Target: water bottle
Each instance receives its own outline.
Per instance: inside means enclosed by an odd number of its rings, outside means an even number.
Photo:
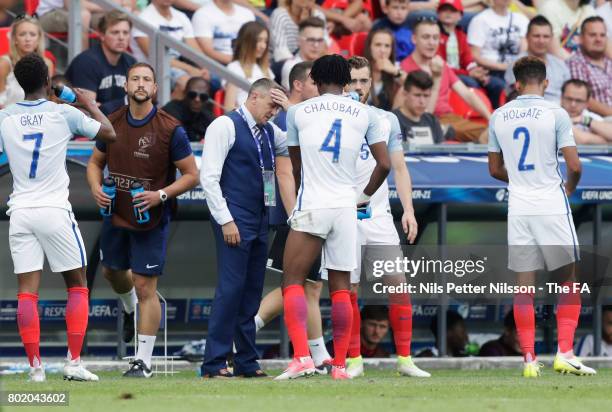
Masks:
[[[360,101],[360,97],[358,93],[354,91],[350,91],[349,93],[348,91],[348,97],[358,102]]]
[[[363,205],[357,207],[357,216],[358,220],[368,219],[371,218],[371,208],[369,204],[370,203]]]
[[[53,88],[55,96],[59,99],[67,103],[72,103],[76,102],[76,95],[74,91],[72,89],[65,85],[62,85],[58,86],[54,86]]]
[[[141,212],[137,206],[140,201],[138,203],[134,203],[133,207],[136,219],[139,224],[143,224],[148,222],[150,218],[148,211]],[[130,192],[133,199],[138,193],[144,192],[143,186],[139,181],[134,181],[130,187]]]
[[[111,198],[111,204],[108,206],[100,208],[101,215],[107,217],[112,215],[114,207],[116,191],[115,183],[114,179],[108,177],[103,180],[102,190],[107,196]]]

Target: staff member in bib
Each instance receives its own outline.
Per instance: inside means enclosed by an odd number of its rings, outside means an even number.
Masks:
[[[130,341],[133,334],[133,318],[136,296],[139,304],[138,331],[138,350],[129,370],[123,374],[127,377],[151,378],[151,359],[161,316],[161,308],[157,293],[157,281],[164,268],[172,199],[197,185],[197,167],[186,133],[175,118],[155,106],[152,100],[157,90],[154,69],[146,63],[136,63],[127,71],[126,91],[129,100],[128,105],[114,112],[109,118],[118,135],[116,146],[97,143],[89,162],[87,172],[88,181],[97,205],[103,208],[112,203],[101,187],[103,172],[105,165],[116,184],[116,195],[112,217],[104,219],[100,242],[101,260],[104,275],[122,301],[124,308],[124,341]],[[140,183],[145,190],[133,196],[131,191],[135,182]],[[148,220],[135,217],[137,208],[140,215],[148,214]],[[176,180],[176,168],[182,176]]]
[[[203,149],[200,179],[212,217],[211,221],[217,248],[218,281],[209,322],[207,342],[201,372],[204,377],[234,377],[227,369],[226,359],[235,343],[234,374],[246,377],[266,377],[257,361],[259,357],[255,345],[255,324],[253,319],[258,310],[262,295],[267,258],[268,218],[268,206],[276,206],[275,186],[276,156],[288,156],[285,133],[269,121],[276,113],[279,106],[285,106],[289,103],[280,86],[266,78],[253,82],[245,103],[236,110],[214,120],[207,130]],[[288,188],[284,180],[279,180],[279,188],[284,203],[295,197],[294,187]]]

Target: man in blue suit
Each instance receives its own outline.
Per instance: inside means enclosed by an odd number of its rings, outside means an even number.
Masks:
[[[268,206],[274,206],[276,201],[275,186],[276,156],[288,156],[285,133],[269,121],[276,113],[280,106],[287,106],[287,99],[280,87],[272,81],[264,78],[253,83],[246,102],[240,108],[214,120],[207,130],[203,149],[200,179],[211,215],[211,222],[216,242],[218,274],[218,281],[209,322],[207,342],[201,371],[203,377],[266,377],[257,361],[259,357],[255,344],[255,325],[253,319],[259,307],[263,288],[267,257],[268,223]],[[281,196],[295,196],[294,188],[287,190],[286,180],[294,187],[290,177],[279,181]],[[227,370],[226,360],[234,342],[236,349],[233,374]]]

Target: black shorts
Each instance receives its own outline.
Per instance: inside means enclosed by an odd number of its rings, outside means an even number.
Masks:
[[[286,225],[280,225],[276,227],[274,239],[268,257],[268,268],[271,268],[280,273],[283,269],[283,254],[290,228]],[[321,255],[319,255],[311,268],[310,272],[308,273],[307,280],[312,282],[316,282],[321,280],[320,268],[321,264]]]

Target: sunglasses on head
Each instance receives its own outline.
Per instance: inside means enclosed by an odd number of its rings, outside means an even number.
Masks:
[[[23,20],[37,20],[37,16],[36,14],[32,15],[24,14],[20,14],[16,16],[15,15],[14,22],[17,22]]]
[[[201,101],[206,101],[209,99],[209,95],[206,93],[198,93],[194,91],[188,91],[186,94],[188,99],[193,100],[197,98],[198,96]]]
[[[422,15],[424,16],[419,16],[416,20],[417,24],[419,22],[432,22],[436,23],[438,22],[438,18],[436,16],[426,15]]]

